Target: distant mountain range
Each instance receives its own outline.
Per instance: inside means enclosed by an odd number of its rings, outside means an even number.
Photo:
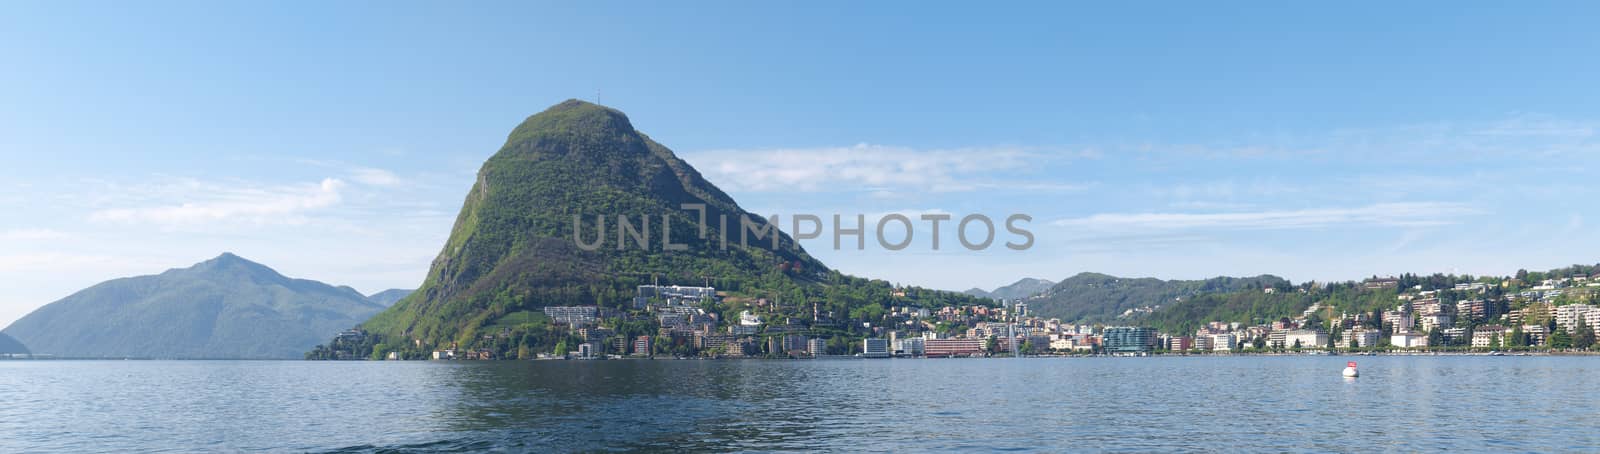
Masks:
[[[395,303],[412,293],[415,290],[401,289],[390,289],[367,296],[369,300],[385,307],[391,306]]]
[[[1130,309],[1169,305],[1183,298],[1204,294],[1233,292],[1248,289],[1257,289],[1290,284],[1286,279],[1269,275],[1242,278],[1220,277],[1203,280],[1164,280],[1153,278],[1127,278],[1095,273],[1081,273],[1038,291],[1038,284],[1050,282],[1036,279],[1026,279],[989,293],[989,297],[1007,299],[1023,299],[1033,314],[1048,318],[1059,318],[1065,321],[1105,322],[1114,320]],[[1012,296],[994,296],[1003,291]]]
[[[26,354],[30,352],[23,344],[11,337],[3,333],[0,333],[0,355],[9,354]]]
[[[1002,300],[1022,299],[1048,291],[1056,283],[1049,280],[1033,278],[1024,278],[1014,283],[997,288],[992,291],[987,291],[977,288],[970,289],[962,292],[973,296]]]
[[[261,264],[227,253],[189,268],[170,270],[158,275],[118,279],[101,283],[33,311],[3,330],[37,354],[84,358],[266,359],[273,358],[301,358],[305,351],[383,310],[385,306],[348,287],[337,287],[315,281],[288,278]]]

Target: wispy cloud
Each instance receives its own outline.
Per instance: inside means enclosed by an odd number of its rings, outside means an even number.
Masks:
[[[1040,161],[1067,157],[1090,158],[1098,155],[1093,150],[1044,153],[1037,149],[1021,147],[1004,147],[928,150],[869,144],[858,144],[853,146],[839,147],[739,150],[718,150],[685,154],[686,158],[717,184],[734,190],[751,191],[789,191],[816,192],[867,187],[886,194],[892,187],[941,192],[970,191],[980,189],[1025,187],[1036,190],[1074,190],[1082,188],[1081,184],[1049,182],[1007,181],[994,176],[996,172],[1033,169]]]
[[[383,169],[362,167],[351,169],[351,178],[355,181],[362,184],[374,186],[395,186],[402,183],[402,179],[392,172]]]
[[[1292,210],[1203,213],[1103,213],[1080,218],[1062,219],[1052,223],[1058,226],[1109,230],[1130,229],[1180,230],[1185,229],[1232,229],[1241,230],[1318,228],[1336,226],[1366,226],[1421,227],[1455,224],[1463,216],[1481,214],[1478,210],[1462,203],[1385,203],[1352,208],[1327,208]]]
[[[188,225],[222,221],[261,224],[302,224],[307,213],[323,209],[339,204],[345,183],[338,179],[328,178],[316,183],[263,187],[234,186],[191,181],[184,185],[191,190],[175,195],[163,188],[160,197],[175,199],[153,206],[111,208],[96,210],[88,216],[91,221],[102,222],[151,224],[171,226]]]

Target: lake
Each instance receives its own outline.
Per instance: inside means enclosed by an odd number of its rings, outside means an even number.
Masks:
[[[1442,357],[1211,357],[746,361],[337,362],[263,361],[0,361],[0,452],[251,451],[375,452],[436,451],[800,451],[902,452],[940,450],[983,451],[1600,451],[1600,357]],[[1361,378],[1347,380],[1339,375],[1347,360],[1360,361]]]

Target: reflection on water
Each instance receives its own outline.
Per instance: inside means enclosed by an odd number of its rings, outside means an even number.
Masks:
[[[0,361],[0,452],[172,450],[378,451],[803,450],[870,451],[995,450],[1232,451],[1472,450],[1593,451],[1600,449],[1600,416],[1591,393],[1600,382],[1600,358],[1498,357],[1361,357],[1361,378],[1340,377],[1345,359],[1334,357],[1234,357],[1206,358],[736,361],[641,361],[447,363],[289,362]]]

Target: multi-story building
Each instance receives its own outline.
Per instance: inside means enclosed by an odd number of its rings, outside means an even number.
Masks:
[[[1230,351],[1237,347],[1237,338],[1233,333],[1212,334],[1211,349],[1214,351]]]
[[[1542,323],[1549,320],[1552,316],[1553,307],[1547,303],[1535,302],[1521,309],[1513,311],[1509,314],[1510,322],[1515,325],[1519,324],[1524,325],[1530,325]]]
[[[732,335],[718,334],[711,334],[697,333],[695,336],[695,345],[697,349],[709,352],[722,352],[726,350],[728,345],[736,342],[737,337]]]
[[[1275,329],[1267,334],[1267,346],[1270,348],[1287,348],[1286,337],[1289,330],[1285,329]]]
[[[1522,328],[1524,332],[1528,337],[1530,345],[1544,345],[1547,343],[1549,334],[1548,328],[1544,325],[1523,325]]]
[[[925,356],[930,357],[980,356],[984,354],[984,347],[983,340],[972,338],[959,338],[955,339],[925,339]]]
[[[891,356],[889,341],[888,339],[878,338],[868,338],[863,340],[863,351],[862,356],[869,358],[886,358]]]
[[[1454,322],[1453,316],[1441,312],[1422,316],[1420,318],[1420,322],[1421,330],[1425,332],[1430,332],[1443,327],[1451,326]]]
[[[814,338],[807,341],[807,344],[805,350],[810,356],[815,357],[826,355],[827,351],[826,340],[821,338]]]
[[[1415,319],[1413,314],[1403,305],[1395,310],[1383,312],[1383,323],[1391,327],[1393,332],[1408,331],[1415,326]]]
[[[1292,348],[1296,347],[1309,349],[1329,347],[1329,337],[1328,333],[1318,330],[1299,329],[1286,332],[1284,341],[1288,347]]]
[[[1390,343],[1395,347],[1402,348],[1419,348],[1428,346],[1428,336],[1419,332],[1406,331],[1404,332],[1397,332],[1392,335]]]
[[[548,306],[542,309],[546,316],[550,318],[552,322],[559,325],[582,326],[594,323],[597,319],[597,312],[598,308],[595,306]]]
[[[926,343],[925,339],[918,337],[898,339],[892,347],[895,355],[916,357],[919,356],[925,356],[925,349]]]
[[[1168,350],[1175,351],[1187,351],[1194,348],[1194,339],[1186,336],[1176,336],[1169,339],[1168,346]]]
[[[1456,303],[1457,314],[1467,320],[1481,320],[1496,316],[1495,309],[1497,304],[1483,300],[1464,300]]]
[[[642,336],[635,337],[632,347],[632,354],[639,356],[646,356],[652,353],[652,338],[649,336]]]
[[[1102,335],[1102,344],[1106,352],[1117,353],[1127,353],[1146,352],[1150,350],[1151,342],[1155,335],[1154,329],[1146,327],[1106,327]]]
[[[799,356],[800,354],[808,351],[807,344],[807,339],[805,336],[796,334],[783,335],[782,345],[783,351],[787,353],[791,356]]]
[[[1564,329],[1569,333],[1576,332],[1578,324],[1587,322],[1588,314],[1595,311],[1597,307],[1585,304],[1573,304],[1555,307],[1555,318],[1558,327]]]
[[[716,288],[708,287],[640,285],[637,289],[634,305],[639,308],[646,307],[650,298],[657,298],[669,305],[682,305],[707,301],[715,298]]]
[[[1503,326],[1497,325],[1485,325],[1476,327],[1473,331],[1472,341],[1471,346],[1475,348],[1486,348],[1496,346],[1496,344],[1503,345],[1507,331]]]
[[[1381,337],[1381,332],[1377,330],[1367,329],[1358,329],[1349,331],[1345,335],[1345,339],[1349,348],[1369,348],[1376,347]]]

